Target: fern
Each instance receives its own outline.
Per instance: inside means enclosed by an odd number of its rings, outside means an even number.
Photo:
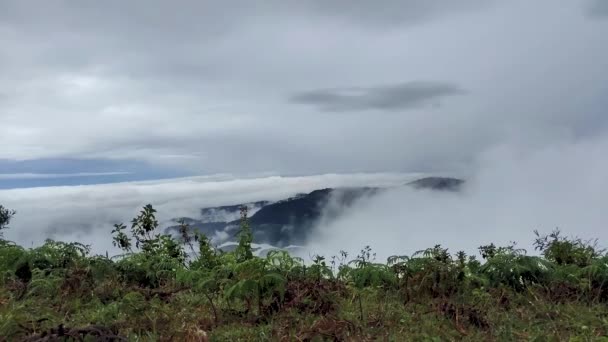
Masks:
[[[286,251],[278,250],[272,250],[267,254],[266,258],[267,264],[267,268],[271,271],[276,272],[280,274],[285,278],[296,278],[303,273],[304,267],[304,263],[303,259],[296,257],[291,257]]]
[[[33,277],[29,285],[28,289],[27,296],[38,296],[45,297],[49,296],[52,297],[59,293],[59,288],[63,280],[62,276],[51,273],[52,274],[47,274],[43,271],[36,268],[33,272]]]
[[[245,261],[253,258],[253,254],[251,244],[253,240],[252,234],[249,226],[248,219],[248,211],[247,207],[241,207],[241,216],[240,229],[238,234],[239,242],[237,247],[235,250],[235,254],[239,262]]]

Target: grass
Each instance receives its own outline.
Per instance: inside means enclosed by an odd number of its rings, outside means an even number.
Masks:
[[[49,241],[41,247],[27,249],[0,238],[0,341],[100,340],[131,341],[538,341],[608,341],[608,258],[595,242],[563,237],[557,230],[546,236],[536,233],[535,245],[541,256],[531,256],[513,246],[498,247],[491,244],[480,248],[481,259],[435,246],[409,256],[395,256],[384,262],[376,262],[373,252],[367,247],[352,259],[345,253],[328,260],[320,256],[308,265],[284,252],[273,252],[262,258],[251,254],[251,234],[247,222],[247,213],[243,210],[239,245],[233,253],[215,250],[204,236],[190,234],[190,229],[184,224],[180,238],[154,234],[158,227],[153,207],[147,205],[132,222],[130,231],[123,225],[117,225],[112,232],[116,246],[124,250],[124,254],[113,258],[91,255],[89,247],[80,244]],[[14,213],[7,211],[0,228],[4,228]]]

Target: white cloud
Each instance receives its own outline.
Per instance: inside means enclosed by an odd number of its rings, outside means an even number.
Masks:
[[[505,244],[512,240],[531,251],[532,231],[536,229],[547,232],[558,226],[567,234],[588,238],[598,238],[606,246],[605,216],[608,190],[608,165],[604,157],[608,150],[608,131],[599,136],[584,140],[573,139],[549,146],[530,147],[513,143],[497,145],[484,151],[474,163],[474,172],[465,176],[468,180],[462,193],[444,193],[412,190],[406,187],[399,187],[358,202],[335,220],[322,221],[306,246],[295,251],[306,259],[314,252],[332,256],[342,249],[354,256],[364,245],[371,245],[380,260],[394,254],[407,254],[440,243],[454,252],[461,249],[474,254],[479,245],[490,243]],[[0,192],[0,203],[18,211],[12,229],[7,232],[7,237],[25,245],[36,244],[48,237],[65,240],[77,240],[92,244],[96,252],[113,251],[108,233],[112,223],[130,220],[141,206],[149,202],[157,208],[162,222],[181,216],[197,217],[199,208],[264,200],[279,200],[298,193],[328,187],[355,186],[393,186],[405,183],[423,174],[336,174],[296,177],[282,177],[274,176],[238,179],[225,175],[117,184],[4,190]],[[224,243],[230,232],[221,232],[212,237],[215,243]],[[327,211],[336,211],[330,206]]]
[[[366,245],[370,245],[382,262],[390,255],[410,255],[416,251],[439,244],[449,248],[453,252],[461,250],[476,254],[478,246],[491,243],[505,245],[513,240],[533,254],[533,230],[548,233],[558,226],[566,235],[590,239],[598,238],[604,247],[608,247],[608,237],[606,212],[608,200],[608,163],[604,157],[608,151],[608,133],[599,138],[582,142],[559,143],[553,146],[530,150],[511,145],[503,145],[487,150],[479,160],[477,171],[467,183],[462,193],[442,193],[398,188],[360,202],[336,221],[320,224],[316,233],[312,235],[306,250],[328,255],[337,255],[340,249],[347,250],[352,257]]]
[[[0,203],[7,207],[18,211],[5,237],[24,245],[39,244],[47,238],[62,240],[77,240],[93,245],[94,251],[102,253],[112,249],[109,231],[114,223],[130,221],[145,204],[150,203],[158,210],[158,216],[163,224],[176,217],[199,217],[200,208],[224,205],[232,205],[262,200],[276,201],[300,193],[328,187],[363,186],[391,186],[404,183],[420,174],[410,174],[385,173],[381,174],[330,174],[314,176],[292,177],[271,176],[262,178],[236,179],[226,175],[184,178],[170,180],[94,185],[34,188],[22,189],[0,190]],[[216,237],[221,240],[222,236]]]
[[[315,2],[290,6],[278,1],[254,6],[246,2],[187,2],[183,7],[161,2],[124,4],[111,1],[85,7],[73,2],[24,4],[20,1],[4,1],[0,10],[0,73],[0,116],[0,158],[18,159],[55,157],[137,159],[198,173],[230,172],[245,173],[272,170],[280,172],[314,174],[332,172],[445,169],[464,165],[487,147],[511,138],[549,144],[565,135],[588,135],[607,124],[604,113],[608,61],[607,26],[584,15],[586,1],[578,0],[557,4],[554,0],[462,1],[454,4],[443,1],[389,1],[370,6],[365,2]],[[287,101],[295,94],[326,88],[368,88],[415,81],[448,83],[467,92],[459,96],[447,98],[431,105],[390,111],[325,113],[313,106],[301,106]]]
[[[330,227],[336,235],[323,240],[332,248],[335,241],[359,247],[361,241],[377,242],[383,252],[409,250],[442,241],[455,248],[468,248],[491,235],[497,239],[520,238],[537,226],[561,225],[570,232],[596,236],[590,229],[598,229],[605,191],[603,156],[608,154],[605,142],[608,83],[608,21],[589,19],[590,0],[557,1],[553,0],[467,1],[409,0],[370,4],[366,1],[304,2],[288,6],[281,0],[256,4],[246,1],[188,1],[182,6],[160,1],[106,1],[84,6],[74,1],[34,2],[7,0],[0,3],[0,160],[51,158],[138,160],[198,173],[230,172],[241,175],[271,170],[283,174],[349,173],[394,170],[445,170],[476,174],[471,192],[460,197],[390,192]],[[268,177],[256,179],[196,178],[158,182],[0,191],[0,203],[20,211],[8,236],[25,243],[38,242],[47,237],[76,237],[106,248],[109,221],[130,219],[141,205],[151,201],[167,217],[194,215],[198,207],[277,198],[330,185],[364,184],[372,180],[399,181],[401,175],[360,176]],[[370,105],[365,112],[344,110],[331,114],[314,107],[290,103],[292,96],[321,89],[371,89],[378,86],[430,81],[449,84],[463,92],[456,96],[388,112]],[[362,225],[371,226],[375,234],[368,234]],[[341,232],[354,240],[339,239]],[[597,17],[599,6],[591,8]]]

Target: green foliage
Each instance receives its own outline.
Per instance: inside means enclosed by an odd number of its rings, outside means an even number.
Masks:
[[[169,257],[165,254],[136,253],[122,258],[116,262],[116,268],[120,274],[122,280],[128,283],[132,283],[144,287],[157,288],[172,281],[175,277],[176,271],[183,267],[182,263],[177,259]]]
[[[136,248],[141,246],[144,251],[147,251],[148,246],[149,242],[153,240],[151,234],[157,229],[159,224],[155,217],[156,210],[152,206],[151,204],[147,204],[140,212],[138,216],[132,219],[131,225],[131,229],[136,240]]]
[[[535,244],[535,248],[541,252],[545,258],[559,265],[567,265],[574,264],[580,267],[585,267],[591,264],[594,259],[600,256],[604,251],[597,250],[597,241],[592,243],[583,241],[579,238],[571,239],[561,236],[561,230],[557,229],[548,235],[541,236],[538,231],[534,232],[536,236]]]
[[[263,308],[264,300],[269,300],[274,296],[282,297],[285,291],[286,278],[278,272],[274,271],[269,264],[267,259],[259,258],[253,258],[242,261],[237,261],[232,270],[232,277],[225,283],[224,292],[224,298],[229,301],[239,300],[245,303],[247,312],[251,311],[253,302],[257,302],[258,314],[262,314]]]
[[[190,235],[190,227],[181,221],[179,238],[157,233],[159,226],[152,205],[146,205],[131,222],[131,228],[119,223],[112,231],[113,243],[125,253],[113,258],[91,254],[89,246],[48,240],[41,246],[27,249],[0,238],[0,341],[58,337],[67,331],[80,333],[84,340],[115,339],[119,336],[133,340],[309,340],[472,340],[606,340],[608,322],[608,256],[595,243],[564,237],[557,231],[544,237],[537,233],[535,245],[541,256],[531,256],[513,244],[501,247],[491,244],[479,247],[481,260],[462,252],[453,253],[439,245],[408,255],[391,256],[386,263],[378,262],[369,245],[350,261],[346,252],[330,259],[317,255],[308,263],[281,250],[270,251],[265,257],[255,256],[251,248],[252,234],[247,221],[247,209],[242,210],[238,247],[232,252],[222,252],[213,247],[209,239],[201,234]]]
[[[526,253],[526,250],[516,248],[516,244],[514,242],[507,246],[496,247],[493,243],[483,246],[478,247],[482,258],[488,260],[496,256],[507,255],[521,255]]]
[[[113,233],[113,244],[126,252],[116,264],[116,269],[120,275],[122,280],[131,283],[135,283],[140,286],[156,288],[170,281],[174,278],[176,270],[184,267],[187,256],[181,243],[167,234],[155,234],[159,224],[155,216],[156,210],[148,203],[131,222],[131,235],[135,242],[135,247],[141,253],[134,252],[132,240],[126,233],[127,228],[123,223],[114,225]]]
[[[12,218],[16,213],[14,210],[11,210],[6,208],[1,205],[0,206],[0,238],[2,238],[3,234],[2,230],[8,228],[8,224],[9,224]]]
[[[114,246],[117,247],[126,252],[132,252],[132,244],[130,239],[124,231],[128,228],[124,224],[120,223],[121,224],[114,224],[114,228],[111,232],[114,236],[112,241]]]
[[[238,245],[235,251],[236,257],[239,262],[248,260],[252,258],[253,256],[251,244],[253,240],[253,236],[249,226],[248,219],[248,211],[247,207],[242,207],[240,211],[241,217],[239,234],[238,235],[239,240]]]
[[[191,265],[192,268],[198,268],[211,269],[215,268],[218,264],[218,252],[211,244],[207,236],[200,234],[195,235],[198,245],[198,257]]]
[[[275,272],[282,275],[286,279],[295,279],[299,278],[305,274],[305,265],[303,259],[296,257],[290,256],[288,252],[281,250],[272,250],[266,255],[267,268],[271,271]]]
[[[343,267],[342,270],[341,277],[345,279],[349,279],[351,284],[357,289],[361,289],[369,287],[375,288],[379,287],[384,288],[390,288],[396,285],[397,279],[388,264],[374,263],[375,258],[375,254],[372,253],[370,247],[366,246],[360,253],[357,258],[349,263],[355,265],[355,268]]]
[[[481,267],[480,272],[488,279],[490,286],[498,287],[499,286],[506,286],[519,291],[526,289],[528,286],[536,284],[541,285],[547,283],[553,267],[551,263],[539,257],[509,254],[498,255],[490,259]]]
[[[325,279],[331,278],[333,275],[331,268],[327,264],[325,257],[319,255],[315,255],[313,259],[313,264],[307,268],[307,274],[312,277],[318,281]],[[346,274],[347,270],[345,267],[344,271]]]
[[[8,279],[13,277],[16,270],[24,262],[21,260],[27,260],[27,251],[23,248],[13,243],[8,241],[0,240],[0,273],[0,283],[4,282]]]

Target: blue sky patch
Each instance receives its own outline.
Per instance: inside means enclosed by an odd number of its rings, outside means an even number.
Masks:
[[[144,162],[120,160],[95,160],[60,158],[43,159],[19,161],[0,159],[0,189],[54,186],[65,186],[99,184],[171,178],[189,176],[190,174],[150,165]]]

